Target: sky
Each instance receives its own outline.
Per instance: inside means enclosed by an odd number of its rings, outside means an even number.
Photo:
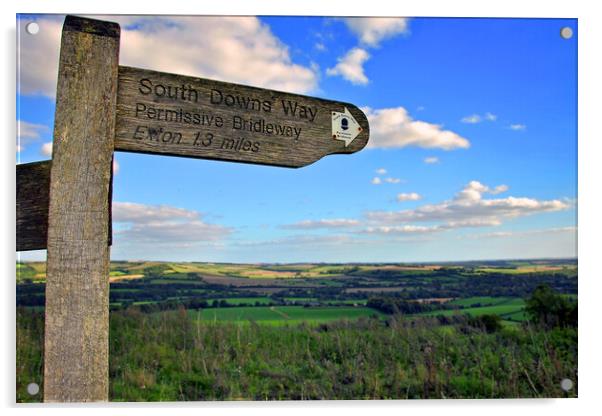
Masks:
[[[117,21],[122,25],[120,64],[298,93],[357,104],[369,116],[371,138],[366,149],[351,155],[331,155],[299,170],[225,162],[116,152],[114,166],[112,259],[232,262],[420,262],[576,256],[577,162],[577,26],[576,19],[351,18],[310,17],[168,17],[102,16],[102,20]],[[20,15],[18,21],[17,164],[50,159],[61,25],[64,15]],[[45,251],[20,252],[21,259],[45,259]],[[23,27],[33,20],[41,27],[37,35],[28,34]],[[571,27],[573,36],[567,40],[559,34],[564,27]]]

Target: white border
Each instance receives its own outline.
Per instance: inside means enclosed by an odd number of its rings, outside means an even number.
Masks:
[[[4,32],[4,62],[2,75],[4,98],[1,102],[4,131],[3,149],[1,218],[3,234],[1,250],[3,270],[2,278],[4,307],[1,349],[2,365],[0,392],[2,406],[14,407],[8,411],[38,412],[41,406],[14,406],[14,271],[14,195],[15,79],[15,12],[91,14],[142,14],[335,15],[365,15],[491,17],[566,17],[579,18],[579,210],[579,292],[580,326],[579,349],[579,400],[484,400],[384,402],[345,402],[195,403],[127,405],[127,413],[163,414],[171,408],[185,414],[225,412],[249,415],[327,413],[363,414],[373,409],[381,414],[398,414],[402,412],[454,415],[506,415],[511,412],[521,414],[527,411],[549,415],[588,414],[596,407],[601,383],[600,311],[597,307],[600,303],[602,272],[600,262],[599,230],[599,188],[596,180],[602,177],[599,160],[601,139],[599,121],[602,70],[599,49],[602,42],[601,16],[595,7],[596,2],[507,0],[494,3],[482,1],[454,0],[431,0],[394,2],[383,0],[356,1],[330,0],[291,1],[287,0],[242,0],[188,3],[173,1],[164,2],[107,0],[100,2],[22,0],[12,9],[6,4],[1,16]],[[93,414],[123,414],[123,404],[95,405],[85,411]],[[46,411],[55,414],[80,413],[81,409],[70,406],[45,406]]]

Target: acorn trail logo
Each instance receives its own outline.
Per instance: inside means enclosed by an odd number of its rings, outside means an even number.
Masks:
[[[340,140],[345,142],[345,147],[348,147],[357,136],[361,133],[362,129],[359,124],[345,106],[344,112],[332,112],[332,135],[334,140]]]

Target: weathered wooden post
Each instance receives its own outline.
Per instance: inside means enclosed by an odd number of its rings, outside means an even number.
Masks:
[[[84,402],[108,400],[109,250],[108,241],[109,191],[114,145],[115,110],[116,106],[120,28],[118,24],[68,16],[64,22],[61,44],[54,131],[53,157],[50,179],[47,254],[46,307],[44,365],[44,401],[49,402]]]

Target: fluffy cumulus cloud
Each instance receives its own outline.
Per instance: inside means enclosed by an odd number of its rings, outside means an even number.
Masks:
[[[18,120],[17,125],[17,151],[21,151],[25,149],[25,147],[33,142],[38,141],[41,137],[41,133],[48,130],[48,127],[45,125],[32,123],[21,120]]]
[[[209,78],[273,89],[302,93],[307,93],[317,89],[318,76],[315,68],[293,63],[287,47],[273,34],[268,26],[255,17],[236,17],[216,16],[194,17],[100,16],[103,20],[120,22],[121,28],[120,64],[162,71]],[[25,20],[20,21],[20,57],[21,63],[19,91],[24,94],[38,94],[54,97],[55,93],[61,32],[63,16],[46,16],[36,19],[40,26],[40,34],[33,36],[24,32]]]
[[[343,19],[348,28],[356,35],[361,44],[372,47],[377,47],[384,40],[402,34],[408,33],[409,29],[409,19],[405,18],[381,17],[351,17]]]
[[[340,76],[355,85],[365,85],[370,82],[364,71],[364,63],[371,57],[366,49],[378,47],[383,40],[394,37],[400,34],[408,33],[408,19],[404,18],[380,17],[352,17],[342,19],[345,23],[351,32],[355,34],[358,39],[360,46],[352,48],[343,56],[338,58],[337,63],[334,67],[327,69],[326,73],[330,76]]]
[[[437,157],[427,157],[424,159],[424,163],[429,164],[435,164],[439,163],[439,158]]]
[[[467,139],[449,130],[445,130],[439,125],[413,119],[403,107],[379,109],[372,109],[364,106],[363,110],[369,119],[371,137],[367,147],[378,148],[397,148],[409,146],[416,146],[424,148],[436,148],[446,150],[470,147],[470,143]]]
[[[565,210],[570,207],[569,203],[559,200],[538,200],[526,197],[484,198],[485,194],[496,194],[506,191],[507,187],[503,185],[491,188],[477,181],[471,181],[450,200],[435,204],[424,205],[415,209],[398,211],[372,211],[365,214],[368,221],[381,225],[398,225],[412,223],[435,223],[439,229],[445,229],[490,226],[500,225],[506,220],[528,215]]]
[[[117,243],[132,243],[141,244],[150,243],[162,245],[185,245],[219,240],[227,236],[233,231],[229,228],[204,222],[200,213],[196,211],[164,205],[156,206],[126,202],[114,202],[112,209],[113,222],[117,224],[115,235],[118,239]]]
[[[326,72],[328,76],[334,76],[338,75],[356,85],[366,85],[369,81],[364,72],[363,64],[368,60],[370,56],[367,51],[361,48],[353,48],[345,55],[337,60],[339,62],[332,68],[328,68]]]
[[[414,192],[410,193],[402,193],[398,194],[396,199],[400,202],[409,201],[416,201],[421,199],[423,197],[417,193]]]

